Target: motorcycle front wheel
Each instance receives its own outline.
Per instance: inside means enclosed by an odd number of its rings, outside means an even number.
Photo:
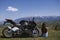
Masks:
[[[13,37],[13,35],[12,31],[7,28],[4,28],[2,32],[3,36],[8,38]]]

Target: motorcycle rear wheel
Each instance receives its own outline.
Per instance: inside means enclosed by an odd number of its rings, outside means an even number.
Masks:
[[[13,35],[12,31],[7,28],[4,28],[2,32],[3,36],[8,38],[13,37]]]

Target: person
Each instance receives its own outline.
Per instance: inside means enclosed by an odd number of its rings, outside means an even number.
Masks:
[[[46,27],[46,23],[44,21],[42,24],[41,32],[42,32],[41,36],[44,37],[48,37],[48,32]]]

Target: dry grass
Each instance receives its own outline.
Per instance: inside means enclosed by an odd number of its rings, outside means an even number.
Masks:
[[[60,40],[60,31],[52,30],[48,30],[49,34],[49,36],[45,38],[46,37],[42,37],[34,38],[29,37],[25,38],[21,37],[23,38],[18,37],[20,38],[16,37],[18,38],[2,38],[1,35],[2,37],[2,32],[3,28],[0,28],[0,40]]]

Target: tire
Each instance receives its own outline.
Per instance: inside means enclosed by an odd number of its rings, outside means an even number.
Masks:
[[[32,36],[35,38],[39,37],[39,30],[38,29],[34,29],[32,33]]]
[[[3,36],[8,38],[13,37],[13,35],[12,31],[7,28],[4,28],[2,32]],[[9,32],[8,33],[8,31],[9,31]]]

